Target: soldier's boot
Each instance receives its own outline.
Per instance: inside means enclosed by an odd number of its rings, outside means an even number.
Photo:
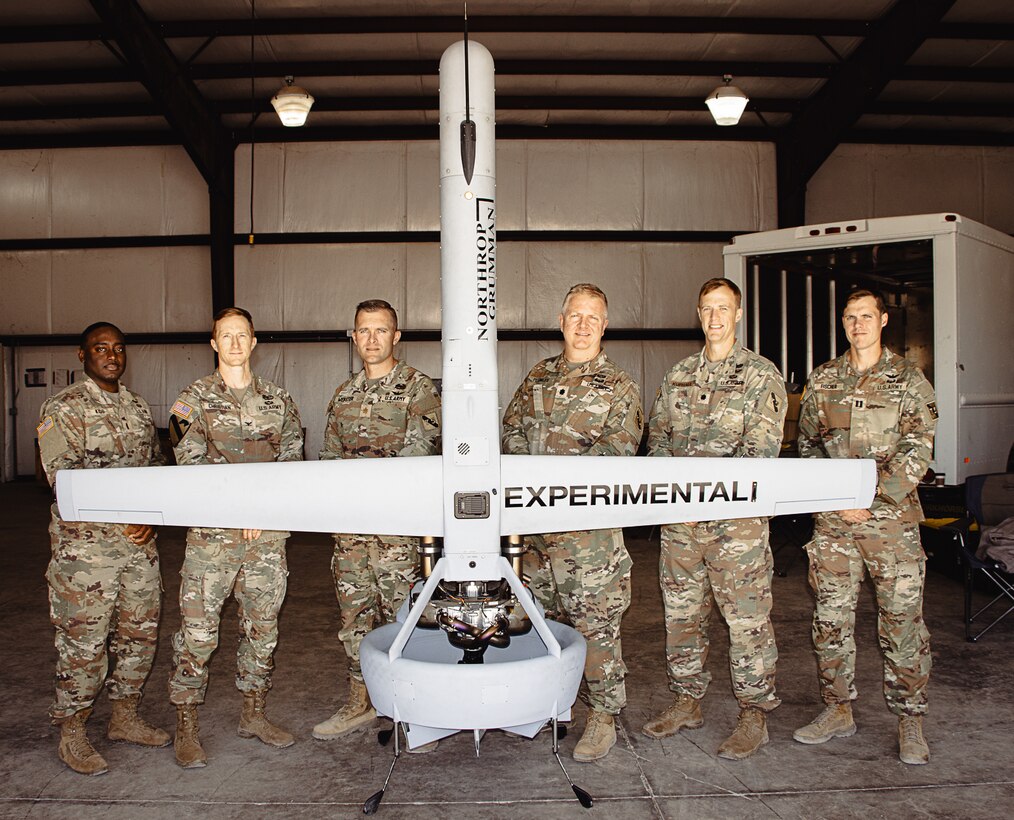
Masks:
[[[857,730],[853,717],[850,703],[835,703],[827,705],[820,715],[810,723],[794,731],[793,737],[796,741],[806,744],[820,744],[836,737],[849,737],[855,734]]]
[[[91,746],[86,733],[86,722],[92,711],[91,707],[87,708],[61,720],[60,725],[61,734],[58,753],[61,760],[69,767],[80,774],[92,776],[104,774],[109,770],[105,759]]]
[[[124,698],[111,701],[112,710],[107,732],[107,738],[112,741],[126,742],[149,747],[166,747],[170,742],[170,735],[162,729],[152,726],[140,717],[137,711],[141,695],[131,695]]]
[[[749,757],[761,747],[769,742],[769,738],[766,725],[766,712],[752,707],[745,707],[740,710],[736,728],[732,734],[722,743],[717,752],[718,757],[733,760],[740,760]]]
[[[594,709],[589,711],[585,729],[573,752],[574,760],[581,762],[590,762],[605,757],[616,742],[615,722],[612,715]]]
[[[328,719],[314,726],[312,733],[313,737],[320,740],[331,740],[346,734],[357,728],[373,721],[378,716],[371,704],[365,683],[354,678],[350,678],[350,686],[348,700],[337,712]]]
[[[899,718],[899,758],[904,763],[914,765],[920,765],[929,763],[929,748],[922,731],[922,716],[908,716],[904,715]]]
[[[704,723],[699,700],[689,695],[683,694],[677,697],[674,703],[667,708],[657,717],[644,724],[641,732],[646,736],[657,739],[671,736],[677,734],[681,728],[694,729],[702,727]]]
[[[238,731],[239,736],[245,738],[256,737],[266,744],[279,748],[285,748],[295,744],[295,738],[291,733],[271,723],[265,715],[265,706],[266,690],[251,692],[245,692],[242,711]]]
[[[177,705],[177,727],[174,742],[174,750],[177,763],[185,769],[203,767],[207,765],[207,757],[201,745],[199,734],[199,727],[197,706],[193,704]]]

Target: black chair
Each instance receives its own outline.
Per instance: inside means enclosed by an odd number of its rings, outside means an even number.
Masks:
[[[953,533],[960,550],[960,558],[964,568],[964,611],[966,640],[974,642],[1014,610],[1014,574],[1007,572],[1002,564],[988,557],[980,559],[976,554],[982,530],[996,525],[1014,515],[1014,472],[969,477],[966,481],[966,506],[968,517],[947,525],[940,529]],[[988,603],[972,614],[972,595],[977,575],[988,579],[990,591],[999,593]],[[1006,609],[973,635],[973,623],[998,603],[1007,605]],[[973,523],[978,525],[979,531],[970,529]]]

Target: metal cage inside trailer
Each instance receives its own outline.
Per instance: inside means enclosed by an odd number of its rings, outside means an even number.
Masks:
[[[1004,470],[1014,436],[1014,238],[953,213],[946,213],[845,221],[736,236],[723,251],[725,275],[744,288],[745,343],[779,365],[788,383],[802,384],[814,367],[846,351],[847,345],[840,319],[849,290],[866,286],[882,292],[888,305],[889,321],[883,336],[886,346],[919,364],[935,387],[939,416],[932,468],[949,485],[962,484],[967,476]]]

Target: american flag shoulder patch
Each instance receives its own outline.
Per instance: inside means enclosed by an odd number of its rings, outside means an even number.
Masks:
[[[171,413],[179,416],[185,419],[189,418],[193,411],[193,407],[183,401],[177,400],[171,408]]]
[[[37,426],[37,434],[39,439],[56,426],[52,416],[46,416]]]

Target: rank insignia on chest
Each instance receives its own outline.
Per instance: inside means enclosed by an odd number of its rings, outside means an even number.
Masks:
[[[865,399],[861,398],[854,398],[852,402],[853,408],[858,410],[865,408]]]
[[[359,414],[361,418],[369,418],[372,413],[372,404],[368,403],[363,403],[360,408],[360,414]]]
[[[565,386],[557,386],[555,393],[555,397],[563,399],[567,397],[568,393],[568,388]]]
[[[189,418],[193,411],[193,407],[190,405],[178,399],[171,408],[171,413],[176,415],[184,419],[189,419]]]
[[[39,439],[56,426],[52,417],[52,416],[46,416],[38,425],[36,429]]]

